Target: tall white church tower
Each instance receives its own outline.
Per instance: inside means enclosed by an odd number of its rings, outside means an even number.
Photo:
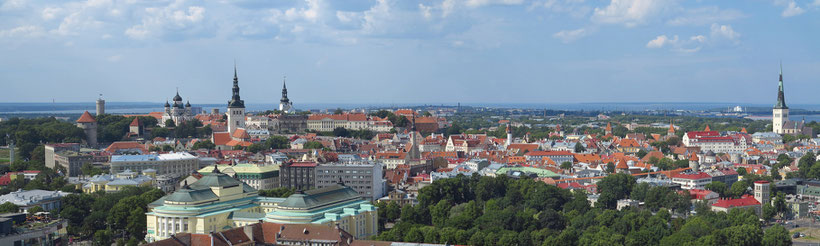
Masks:
[[[229,133],[233,133],[236,129],[240,128],[244,128],[245,124],[245,110],[244,101],[240,99],[238,81],[236,66],[235,67],[235,72],[233,82],[232,95],[232,99],[228,103],[227,111],[228,131]]]
[[[287,94],[286,81],[285,83],[286,77],[285,79],[284,77],[283,82],[282,96],[280,100],[279,110],[283,113],[289,113],[291,110],[292,106],[292,102],[288,99]]]
[[[778,88],[777,101],[773,109],[773,132],[780,134],[785,134],[784,125],[788,120],[789,109],[786,105],[784,95],[784,89],[782,71],[782,63],[780,69],[779,83]]]

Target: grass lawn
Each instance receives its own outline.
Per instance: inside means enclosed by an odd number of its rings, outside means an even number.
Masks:
[[[796,232],[804,233],[807,236],[799,238],[794,238],[793,241],[802,242],[817,242],[820,237],[820,228],[819,228],[798,227],[800,228],[795,228],[791,230],[790,231],[790,236]]]

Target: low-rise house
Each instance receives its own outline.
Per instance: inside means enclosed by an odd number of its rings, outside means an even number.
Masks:
[[[58,210],[61,206],[61,198],[72,193],[57,191],[53,191],[39,190],[35,189],[26,191],[22,190],[14,191],[8,194],[0,196],[0,204],[9,202],[18,206],[19,208],[19,212],[27,213],[29,209],[39,205],[44,211]]]

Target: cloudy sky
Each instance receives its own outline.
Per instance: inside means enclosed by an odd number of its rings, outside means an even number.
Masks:
[[[93,101],[100,92],[110,101],[160,102],[174,96],[175,87],[192,103],[222,103],[229,100],[234,61],[238,66],[242,97],[249,103],[278,103],[283,79],[286,75],[291,98],[296,104],[303,103],[449,103],[457,102],[510,103],[633,102],[709,102],[774,103],[779,60],[783,60],[787,97],[789,103],[815,103],[820,81],[820,0],[677,1],[673,0],[423,0],[330,1],[212,0],[205,1],[125,0],[52,1],[0,0],[0,102],[70,102]]]

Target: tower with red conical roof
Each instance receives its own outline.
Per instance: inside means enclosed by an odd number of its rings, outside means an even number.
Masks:
[[[82,128],[86,135],[86,141],[87,145],[94,147],[97,145],[97,123],[94,117],[86,110],[76,122],[78,128]]]

